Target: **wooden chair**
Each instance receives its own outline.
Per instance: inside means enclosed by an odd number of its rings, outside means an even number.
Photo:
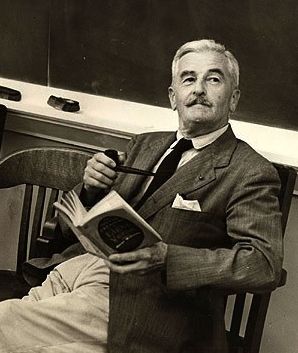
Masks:
[[[0,188],[6,188],[21,184],[26,184],[24,202],[20,228],[16,276],[9,275],[4,280],[11,281],[9,298],[24,295],[24,285],[21,274],[21,267],[26,258],[26,250],[29,249],[29,258],[36,257],[36,240],[41,240],[40,236],[44,222],[42,222],[42,214],[46,212],[45,220],[52,219],[53,215],[52,204],[58,197],[59,190],[68,191],[82,179],[83,169],[91,155],[86,152],[63,148],[37,148],[18,152],[3,160],[0,164]],[[236,295],[230,330],[227,334],[230,345],[230,353],[258,353],[271,293],[257,294],[253,295],[250,307],[244,336],[240,336],[240,329],[245,311],[245,301],[247,296],[252,294],[242,293]],[[282,222],[283,232],[285,231],[296,175],[294,168],[276,165],[281,181],[282,186],[279,198],[282,215]],[[33,185],[39,186],[31,235],[31,241],[28,245],[29,216],[31,209]],[[50,232],[56,225],[47,226],[47,234],[41,238],[47,243],[52,239]],[[286,281],[286,271],[284,270],[280,286],[284,285]],[[49,202],[45,206],[46,190],[50,190]],[[0,294],[3,280],[0,275]]]
[[[258,353],[260,348],[261,340],[268,308],[271,295],[271,291],[267,293],[257,294],[241,293],[236,295],[234,306],[232,313],[232,317],[230,330],[227,332],[230,348],[230,353]],[[281,181],[281,188],[279,196],[279,200],[282,217],[282,230],[284,235],[288,218],[296,177],[296,172],[293,168],[276,164],[275,165]],[[283,268],[279,287],[285,285],[287,273]],[[241,335],[240,331],[242,322],[246,320],[246,326],[244,335]],[[247,315],[245,310],[246,302],[252,300]]]
[[[22,265],[28,258],[37,257],[36,239],[40,236],[44,221],[53,217],[53,210],[52,206],[53,202],[57,200],[62,191],[69,191],[82,180],[82,175],[87,161],[91,156],[89,153],[67,148],[34,148],[17,152],[0,161],[0,189],[13,187],[18,185],[25,184],[24,190],[22,212],[19,231],[19,239],[17,253],[17,264],[15,272],[2,271],[0,274],[0,300],[15,297],[21,297],[26,293],[29,287],[23,279],[22,274]]]
[[[4,129],[5,122],[6,120],[7,110],[6,106],[5,106],[1,104],[0,105],[0,148],[1,146],[2,140]]]

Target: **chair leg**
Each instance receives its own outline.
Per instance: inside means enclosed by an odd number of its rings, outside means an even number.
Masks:
[[[243,345],[243,341],[241,339],[240,334],[240,330],[243,312],[246,298],[246,294],[242,294],[237,294],[235,299],[234,308],[231,325],[229,335],[229,342],[230,350],[229,348],[230,353],[240,353],[239,349]]]

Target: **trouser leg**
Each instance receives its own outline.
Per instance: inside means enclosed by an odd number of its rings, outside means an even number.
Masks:
[[[21,300],[17,299],[9,300],[0,303],[0,352],[79,352],[94,352],[94,346],[97,352],[106,352],[106,348],[108,317],[108,271],[102,261],[89,254],[85,254],[59,265],[48,278],[41,287],[37,287],[31,290],[28,296]]]

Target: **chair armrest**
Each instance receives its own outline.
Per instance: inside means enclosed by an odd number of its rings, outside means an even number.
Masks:
[[[36,239],[37,245],[36,243],[38,257],[49,257],[55,252],[54,249],[57,246],[59,230],[59,224],[58,219],[57,217],[53,217],[53,218],[45,222],[42,231],[41,235]]]
[[[222,289],[218,289],[218,292],[220,292],[220,294],[224,296],[235,295],[244,295],[248,293],[261,295],[263,294],[267,294],[272,293],[275,289],[268,290],[263,292],[248,292],[245,290],[238,290]],[[283,268],[282,268],[280,280],[277,286],[277,288],[283,287],[286,283],[287,279],[287,271]]]
[[[282,271],[280,281],[278,285],[278,287],[281,287],[285,285],[287,280],[287,272],[283,267]]]
[[[54,217],[44,223],[42,234],[42,237],[46,237],[48,239],[53,239],[57,237],[57,230],[59,226],[59,221],[57,216]]]
[[[41,234],[36,240],[37,244],[36,243],[37,249],[37,257],[51,257],[55,253],[60,253],[75,242],[76,238],[69,238],[64,236],[60,226],[59,219],[57,216],[55,216],[44,223]]]

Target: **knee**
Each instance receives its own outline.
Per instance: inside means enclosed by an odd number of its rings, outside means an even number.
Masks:
[[[2,322],[8,322],[6,321],[11,318],[11,315],[14,311],[14,307],[17,305],[15,304],[20,302],[20,300],[18,299],[10,299],[8,300],[7,300],[0,302],[0,323],[2,320],[6,320]]]

